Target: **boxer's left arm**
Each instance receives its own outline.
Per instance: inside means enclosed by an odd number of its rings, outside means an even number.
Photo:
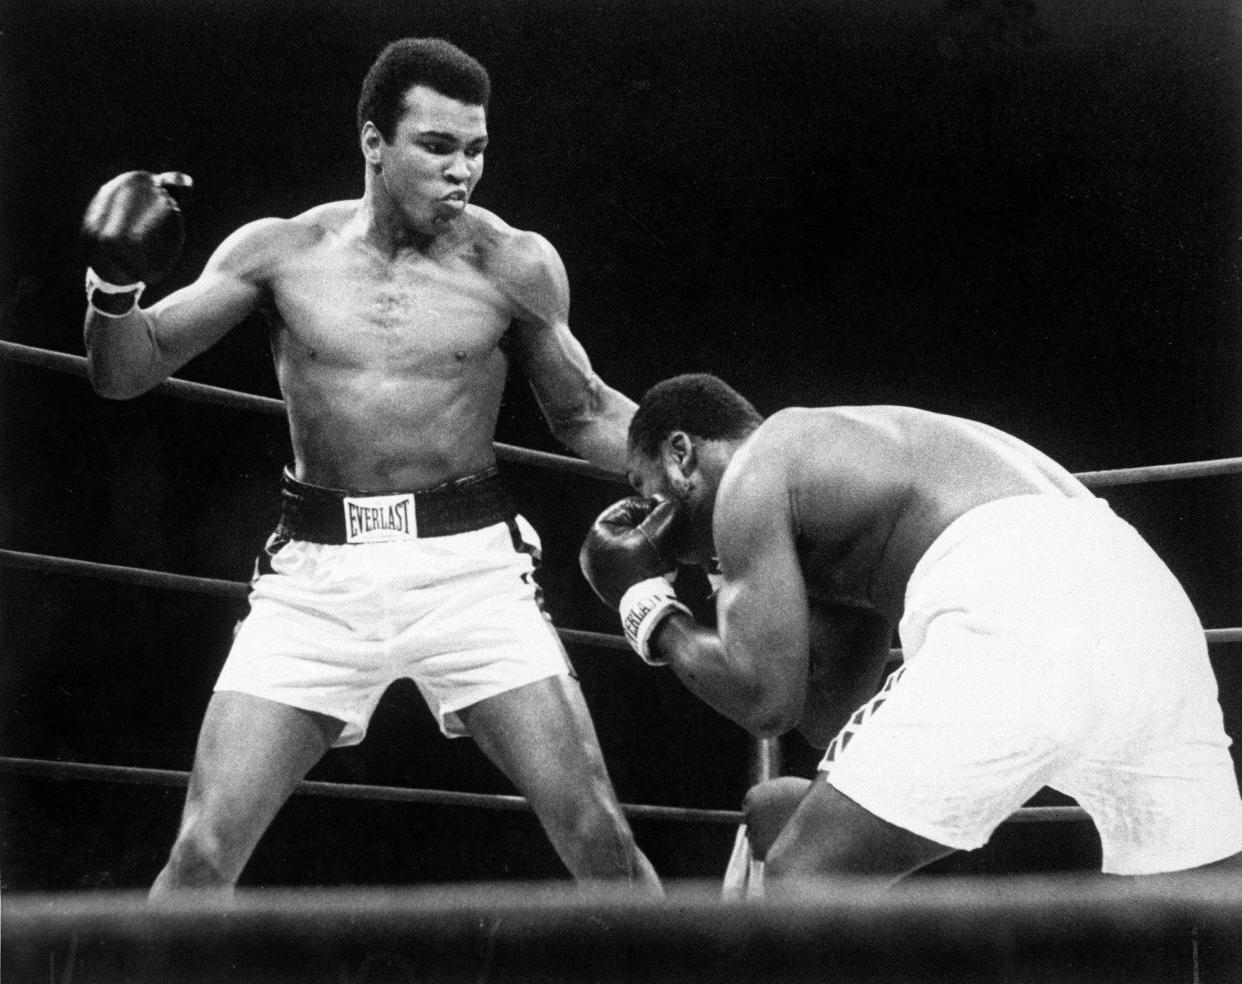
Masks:
[[[586,351],[569,327],[569,284],[564,265],[551,243],[534,232],[517,233],[513,246],[515,257],[511,264],[518,312],[514,322],[515,353],[554,436],[583,458],[610,471],[625,473],[627,428],[635,410],[634,402],[602,381],[594,371]]]
[[[826,748],[855,711],[875,695],[883,680],[885,667],[890,663],[893,628],[889,621],[878,613],[811,601],[809,606],[810,662],[803,716],[796,728],[813,747]]]

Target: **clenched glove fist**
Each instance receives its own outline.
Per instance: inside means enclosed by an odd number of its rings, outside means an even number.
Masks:
[[[595,520],[581,547],[579,561],[585,578],[604,603],[619,610],[626,638],[644,661],[652,665],[666,665],[667,661],[650,652],[650,638],[663,618],[677,610],[689,614],[689,609],[676,598],[669,575],[675,573],[676,565],[663,546],[678,519],[673,501],[633,496],[614,503]]]

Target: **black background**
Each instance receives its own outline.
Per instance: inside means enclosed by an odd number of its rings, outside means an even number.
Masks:
[[[219,240],[245,221],[362,194],[362,167],[352,117],[360,79],[381,45],[400,35],[444,35],[483,60],[494,78],[487,171],[474,200],[556,244],[571,274],[574,327],[604,379],[632,396],[675,371],[715,371],[768,412],[793,404],[903,403],[985,420],[1037,445],[1075,471],[1242,455],[1238,391],[1242,28],[1232,0],[666,0],[431,2],[7,2],[1,6],[3,339],[81,355],[82,263],[75,230],[93,190],[124,169],[187,170],[196,181],[183,262],[149,297],[191,281]],[[82,379],[0,361],[0,547],[242,581],[275,515],[274,483],[290,452],[282,420],[147,396],[120,405],[95,397]],[[186,770],[210,688],[244,604],[0,568],[0,754]],[[329,884],[563,876],[528,815],[294,799],[258,850],[243,884]],[[572,651],[623,800],[736,809],[747,784],[749,742],[739,730],[691,698],[672,677],[615,651]],[[183,794],[179,790],[3,776],[1,884],[13,890],[147,886],[171,843]],[[1185,583],[1207,626],[1242,624],[1239,478],[1213,478],[1111,490],[1107,498],[1149,538]],[[398,685],[383,703],[364,746],[330,755],[312,778],[506,793],[512,790],[469,743],[442,739],[413,688]],[[615,633],[614,620],[578,576],[575,553],[586,525],[622,488],[531,468],[506,466],[521,506],[545,538],[544,589],[558,624]],[[991,847],[945,867],[998,870],[1096,866],[1099,850],[1087,825],[1005,827]],[[732,829],[641,821],[635,831],[664,876],[720,876]],[[276,396],[265,330],[249,321],[179,374],[186,378]],[[523,380],[509,385],[498,440],[555,451]],[[1242,646],[1213,649],[1230,734],[1242,735]],[[816,759],[792,741],[788,767],[805,773]]]

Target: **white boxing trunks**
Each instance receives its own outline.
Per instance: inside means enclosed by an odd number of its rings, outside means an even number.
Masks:
[[[487,698],[548,677],[571,673],[567,656],[541,605],[533,577],[540,543],[530,523],[513,513],[493,471],[427,493],[375,496],[319,489],[284,476],[282,526],[273,534],[252,584],[249,613],[242,623],[215,687],[216,691],[237,691],[344,720],[337,747],[360,743],[383,692],[399,677],[414,680],[446,735],[456,737],[467,734],[457,712]]]
[[[1242,804],[1201,624],[1178,581],[1144,540],[1101,499],[1019,495],[979,506],[953,522],[931,545],[910,576],[900,633],[906,663],[874,701],[863,707],[830,746],[821,767],[838,790],[882,819],[946,846],[967,850],[984,845],[998,825],[1045,785],[1067,793],[1092,817],[1102,841],[1104,872],[1131,875],[1183,870],[1242,852]]]

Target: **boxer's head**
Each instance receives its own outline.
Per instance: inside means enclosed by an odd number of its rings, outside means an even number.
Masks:
[[[659,382],[645,394],[630,424],[628,444],[628,480],[644,496],[659,496],[674,500],[681,515],[672,545],[678,561],[708,565],[714,555],[712,521],[717,489],[735,450],[757,429],[764,419],[749,402],[720,379],[708,374],[687,374]]]

